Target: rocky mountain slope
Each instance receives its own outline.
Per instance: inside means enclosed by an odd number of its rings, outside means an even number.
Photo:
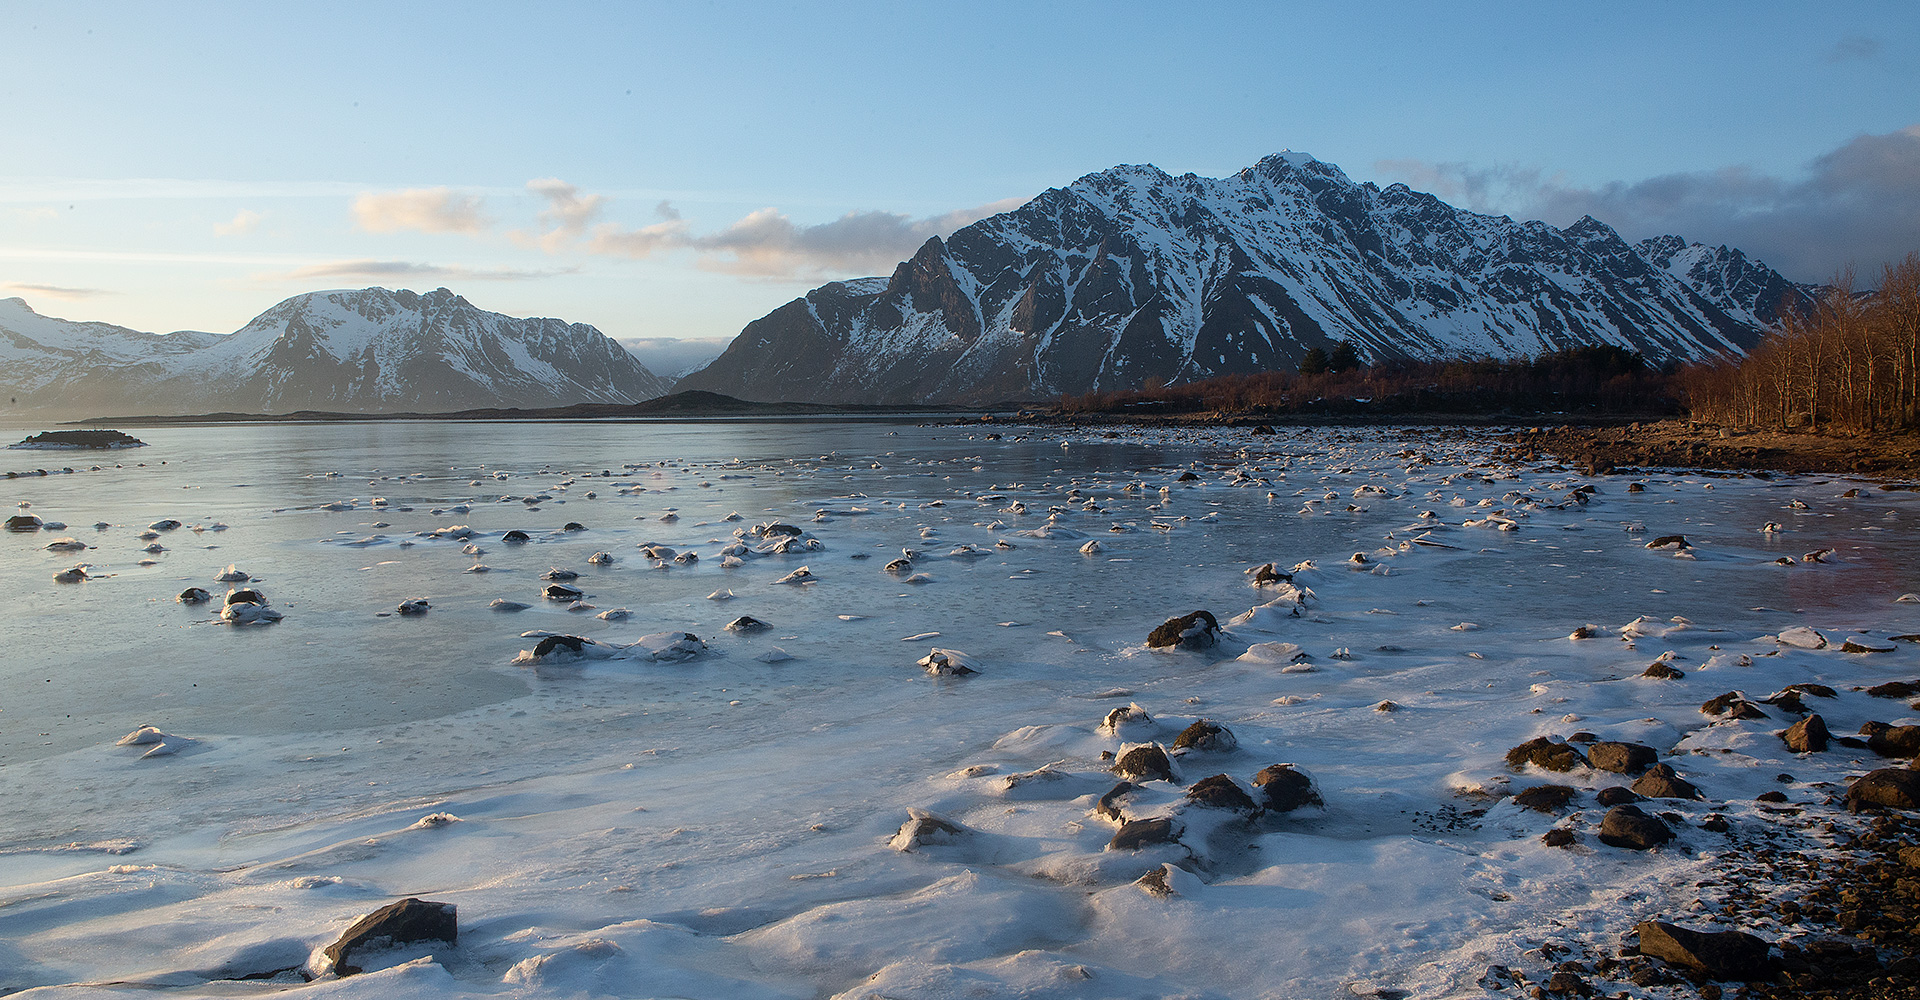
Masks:
[[[99,323],[77,323],[40,316],[19,299],[0,300],[0,393],[12,400],[11,411],[174,414],[219,411],[272,413],[306,409],[369,412],[457,410],[480,407],[545,407],[587,402],[631,403],[663,395],[672,387],[594,327],[545,318],[521,319],[479,309],[443,287],[426,294],[370,288],[307,293],[284,300],[229,336],[200,333],[147,334]]]
[[[1564,229],[1463,211],[1404,185],[1355,184],[1337,167],[1301,153],[1281,153],[1227,178],[1169,175],[1151,166],[1121,166],[1099,172],[925,245],[889,277],[829,283],[747,325],[722,356],[678,385],[753,399],[884,402],[988,402],[1290,368],[1311,348],[1349,339],[1367,360],[1475,355],[1516,356],[1587,344],[1620,344],[1659,360],[1739,353],[1756,342],[1779,296],[1796,286],[1736,251],[1690,246],[1675,238],[1632,245],[1599,221],[1586,217]]]

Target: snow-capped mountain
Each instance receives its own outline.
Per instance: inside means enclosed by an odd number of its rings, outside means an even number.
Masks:
[[[521,319],[479,309],[444,287],[425,294],[370,288],[306,293],[281,302],[229,336],[199,333],[147,334],[99,323],[76,323],[40,316],[19,299],[0,300],[0,392],[18,398],[18,408],[108,413],[286,412],[305,409],[355,412],[444,411],[490,406],[544,407],[586,402],[636,402],[665,394],[672,386],[592,326],[545,318]]]
[[[1027,399],[1292,367],[1308,349],[1344,338],[1368,360],[1476,355],[1515,356],[1589,344],[1620,344],[1662,361],[1744,352],[1760,336],[1773,291],[1795,286],[1737,252],[1659,243],[1660,263],[1590,216],[1564,228],[1465,212],[1404,185],[1355,184],[1337,167],[1291,151],[1274,155],[1228,178],[1173,177],[1152,166],[1112,167],[926,244],[889,277],[829,283],[747,325],[722,356],[678,385],[753,399],[888,402],[952,402]]]
[[[1663,268],[1729,314],[1752,325],[1764,327],[1777,322],[1783,308],[1801,312],[1812,308],[1824,286],[1794,283],[1735,248],[1688,243],[1679,236],[1669,235],[1643,240],[1635,244],[1635,249],[1657,266]]]

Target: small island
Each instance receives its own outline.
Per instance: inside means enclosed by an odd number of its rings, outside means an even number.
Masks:
[[[105,450],[146,446],[145,442],[117,430],[93,429],[89,430],[43,431],[8,447],[12,449],[39,450],[74,449],[94,449]]]

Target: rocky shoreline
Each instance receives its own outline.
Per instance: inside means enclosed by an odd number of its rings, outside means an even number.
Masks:
[[[1920,434],[1901,432],[1869,436],[1833,435],[1803,431],[1743,430],[1684,420],[1668,420],[1611,426],[1572,425],[1535,426],[1502,436],[1508,444],[1501,455],[1516,462],[1536,462],[1548,457],[1597,473],[1649,468],[1685,468],[1815,474],[1859,474],[1899,478],[1920,477]]]

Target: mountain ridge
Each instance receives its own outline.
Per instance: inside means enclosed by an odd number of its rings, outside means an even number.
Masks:
[[[1280,152],[1223,179],[1169,174],[1151,165],[1123,165],[1089,174],[941,239],[931,238],[888,276],[827,283],[750,323],[716,360],[678,385],[754,399],[960,403],[988,399],[1028,399],[1293,367],[1307,350],[1347,339],[1368,359],[1535,354],[1586,344],[1615,344],[1660,361],[1743,354],[1773,317],[1766,296],[1805,297],[1807,291],[1731,248],[1705,248],[1671,236],[1634,244],[1589,216],[1564,228],[1463,211],[1405,185],[1355,184],[1337,167],[1303,153]]]
[[[549,318],[517,318],[483,310],[444,287],[423,293],[374,287],[303,292],[275,304],[233,334],[150,334],[102,323],[82,323],[41,316],[19,299],[0,300],[0,391],[31,409],[89,410],[150,408],[169,413],[218,411],[267,412],[319,409],[383,412],[404,409],[468,409],[490,406],[561,406],[586,402],[633,403],[663,395],[672,387],[595,327]]]

